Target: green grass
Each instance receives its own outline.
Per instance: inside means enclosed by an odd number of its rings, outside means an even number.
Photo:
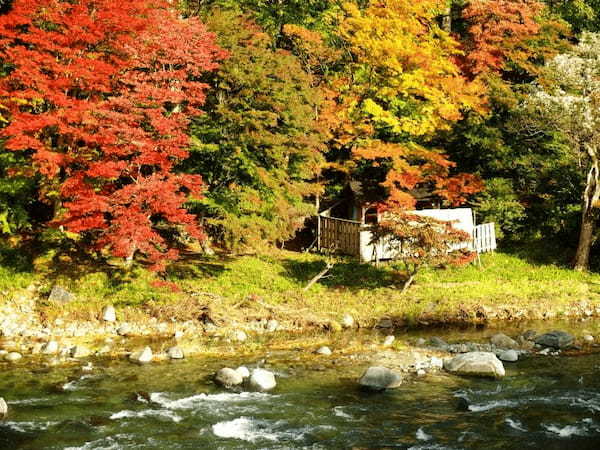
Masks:
[[[56,257],[30,264],[16,253],[1,253],[0,290],[6,294],[26,287],[33,282],[37,284],[40,298],[44,299],[54,284],[60,284],[77,295],[78,301],[68,306],[66,312],[95,314],[101,304],[112,303],[133,313],[145,308],[149,311],[161,310],[173,317],[194,317],[194,310],[209,305],[213,313],[225,319],[232,318],[258,317],[262,314],[287,319],[321,322],[337,318],[347,311],[366,323],[386,315],[409,321],[420,320],[451,320],[457,317],[467,320],[474,319],[476,310],[487,309],[536,312],[552,310],[559,315],[573,304],[584,300],[600,307],[600,274],[576,272],[562,266],[527,257],[527,251],[482,255],[482,267],[471,265],[463,268],[429,269],[420,272],[415,283],[404,295],[400,294],[401,281],[391,266],[376,267],[341,258],[327,276],[305,293],[303,289],[307,282],[325,266],[325,259],[320,255],[275,251],[268,255],[227,258],[189,258],[172,267],[166,278],[172,285],[154,286],[158,276],[142,269],[127,273],[110,266],[80,262],[70,257]]]

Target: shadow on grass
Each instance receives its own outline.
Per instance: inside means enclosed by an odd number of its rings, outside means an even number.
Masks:
[[[214,257],[210,257],[200,254],[186,254],[182,259],[170,265],[167,270],[167,277],[173,281],[188,279],[212,277],[216,277],[227,271],[231,270],[224,265],[234,258],[225,256]]]
[[[555,265],[564,268],[572,268],[571,264],[575,251],[574,249],[564,245],[564,243],[556,240],[548,239],[546,240],[524,241],[515,241],[504,244],[501,248],[502,252],[520,259],[534,266]]]
[[[23,249],[7,247],[8,246],[0,246],[0,266],[10,269],[13,273],[32,273],[34,269],[33,266],[33,256],[28,252],[23,251]]]
[[[392,286],[398,282],[392,271],[355,261],[347,260],[336,263],[326,276],[320,279],[318,283],[327,287],[332,288],[341,287],[353,290],[364,289],[372,289]],[[306,284],[321,271],[326,267],[324,261],[300,261],[289,259],[283,262],[283,266],[286,268],[287,274],[302,284]]]

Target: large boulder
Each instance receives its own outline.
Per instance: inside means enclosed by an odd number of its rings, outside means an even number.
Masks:
[[[519,349],[519,344],[515,340],[501,333],[499,333],[494,335],[490,338],[490,342],[497,347],[503,349]]]
[[[271,390],[276,387],[276,382],[274,374],[267,370],[258,368],[253,370],[250,376],[248,384],[251,389],[263,392]]]
[[[556,330],[548,333],[543,334],[535,338],[535,343],[547,347],[551,347],[557,349],[564,349],[570,347],[574,341],[574,337],[570,334],[566,332]]]
[[[460,375],[477,376],[499,378],[505,376],[505,370],[502,362],[498,359],[494,353],[488,352],[468,352],[444,361],[444,368],[449,372]]]
[[[240,385],[243,383],[244,379],[241,373],[229,367],[225,367],[216,372],[215,379],[216,382],[224,387],[228,388]]]
[[[402,383],[402,376],[398,373],[385,367],[379,366],[370,366],[363,374],[359,380],[359,384],[367,389],[379,391],[387,389],[398,388]]]

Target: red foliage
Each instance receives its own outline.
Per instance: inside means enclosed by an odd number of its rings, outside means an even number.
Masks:
[[[539,33],[540,27],[535,19],[542,11],[544,7],[543,3],[537,0],[472,0],[463,11],[463,17],[469,24],[470,39],[467,44],[466,55],[467,70],[474,76],[483,73],[501,70],[507,60],[522,60],[527,58],[530,52],[527,46],[527,40]]]
[[[187,116],[199,113],[207,86],[198,80],[203,73],[215,69],[225,53],[215,45],[215,39],[196,18],[181,19],[168,0],[153,0],[129,2],[113,0],[16,0],[10,13],[0,16],[0,58],[11,66],[8,76],[0,78],[0,100],[10,111],[10,124],[0,132],[8,150],[27,152],[36,171],[54,186],[58,183],[61,203],[54,221],[71,231],[88,235],[97,249],[108,248],[113,255],[131,259],[137,251],[157,263],[178,257],[161,231],[167,226],[183,229],[190,235],[200,239],[203,235],[194,218],[183,206],[188,197],[201,195],[202,183],[198,176],[172,174],[173,166],[187,156]]]

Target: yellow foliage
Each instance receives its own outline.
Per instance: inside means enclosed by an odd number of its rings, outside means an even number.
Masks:
[[[340,23],[340,34],[348,44],[356,62],[355,75],[351,88],[362,101],[356,104],[366,119],[374,122],[375,126],[395,134],[423,136],[448,127],[450,123],[461,118],[461,111],[468,109],[484,110],[484,87],[476,81],[472,82],[462,75],[455,61],[461,53],[457,42],[446,32],[437,26],[435,19],[447,2],[443,0],[388,0],[384,1],[372,1],[366,9],[362,10],[354,3],[346,3],[345,8],[346,16]]]

